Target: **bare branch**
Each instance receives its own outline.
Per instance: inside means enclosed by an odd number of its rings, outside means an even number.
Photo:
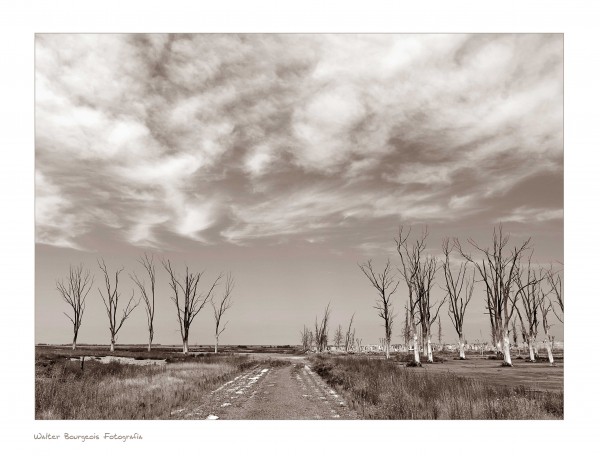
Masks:
[[[172,292],[171,300],[173,301],[176,307],[178,320],[183,344],[183,352],[188,354],[188,345],[190,328],[194,319],[207,303],[213,301],[213,294],[222,277],[222,273],[215,279],[209,287],[207,293],[203,294],[198,288],[200,279],[204,274],[204,271],[197,273],[190,272],[187,266],[183,279],[178,278],[171,265],[170,261],[162,259],[163,266],[170,276],[170,285]]]
[[[393,273],[390,260],[388,259],[386,265],[381,273],[376,273],[373,268],[372,259],[362,264],[359,264],[359,267],[371,284],[376,290],[378,294],[378,299],[374,307],[378,312],[378,316],[383,319],[384,323],[386,346],[386,357],[389,357],[389,346],[391,342],[392,329],[394,318],[391,301],[391,297],[398,289],[399,283]]]
[[[520,286],[518,285],[519,265],[524,252],[530,249],[530,238],[523,241],[509,250],[508,245],[510,236],[504,234],[502,224],[493,229],[492,247],[480,247],[472,238],[467,241],[477,250],[482,259],[477,260],[470,254],[464,251],[457,239],[455,244],[464,259],[475,266],[486,289],[486,304],[492,329],[492,333],[495,344],[502,342],[506,365],[512,365],[509,350],[509,325],[515,310],[516,298],[528,283]]]
[[[232,305],[231,296],[234,286],[234,281],[230,272],[229,274],[228,272],[225,284],[225,288],[222,296],[217,305],[212,300],[211,302],[213,309],[215,324],[215,352],[217,352],[218,346],[218,341],[219,337],[226,328],[227,323],[221,327],[222,318],[225,313]]]
[[[72,316],[63,312],[71,322],[73,326],[73,349],[75,349],[78,335],[85,309],[85,303],[87,296],[93,285],[94,278],[87,269],[84,271],[82,263],[79,266],[69,266],[69,274],[65,280],[60,280],[56,281],[56,287],[62,298],[71,308]]]
[[[117,339],[117,335],[123,324],[140,302],[139,299],[136,305],[131,305],[134,298],[135,292],[133,291],[132,295],[119,320],[117,318],[120,294],[118,293],[119,278],[120,273],[123,272],[124,268],[117,269],[114,276],[114,289],[113,287],[108,269],[102,258],[97,261],[100,268],[104,275],[106,291],[106,297],[98,287],[98,289],[103,301],[109,322],[109,328],[111,339],[110,349],[114,352],[114,345]]]

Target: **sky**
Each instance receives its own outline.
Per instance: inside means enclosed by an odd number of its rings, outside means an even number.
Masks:
[[[392,35],[259,35],[217,35],[37,34],[35,46],[36,232],[36,303],[35,336],[37,343],[69,343],[73,332],[55,282],[67,274],[70,266],[82,263],[95,277],[78,339],[84,343],[109,343],[108,323],[97,287],[104,285],[96,260],[103,258],[111,270],[125,267],[119,287],[125,297],[135,288],[127,274],[144,272],[136,260],[146,252],[154,254],[158,265],[155,342],[168,344],[181,342],[167,278],[159,260],[168,258],[177,270],[206,271],[200,283],[204,288],[221,272],[231,271],[235,279],[233,306],[224,317],[230,322],[220,341],[225,344],[298,344],[303,324],[311,325],[330,301],[333,326],[346,325],[354,312],[357,336],[367,343],[376,343],[384,332],[374,307],[377,295],[357,265],[372,258],[377,269],[388,259],[399,266],[394,240],[400,225],[429,230],[427,253],[440,256],[443,237],[490,244],[493,227],[502,223],[513,244],[532,237],[534,262],[546,266],[563,262],[563,35],[554,35]],[[468,341],[490,339],[482,286],[479,282],[466,314],[465,330]],[[141,304],[119,332],[118,343],[146,343],[146,318]],[[189,342],[207,344],[213,342],[213,310],[207,305],[194,321]],[[397,315],[392,341],[399,344],[407,292],[402,283],[392,301]],[[441,310],[443,338],[449,344],[457,339],[445,310]],[[554,318],[551,332],[561,341],[563,326]],[[434,298],[443,298],[441,272]]]

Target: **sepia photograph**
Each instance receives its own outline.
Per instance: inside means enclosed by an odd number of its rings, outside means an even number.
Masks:
[[[564,258],[563,33],[373,33],[198,33],[194,34],[84,33],[35,33],[35,420],[564,420],[564,404]]]

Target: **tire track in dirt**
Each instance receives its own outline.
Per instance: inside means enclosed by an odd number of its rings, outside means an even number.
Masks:
[[[220,386],[209,394],[205,402],[191,409],[183,409],[175,410],[170,414],[177,419],[218,419],[221,410],[228,407],[237,406],[251,398],[256,394],[259,383],[267,377],[270,370],[269,368],[261,365],[257,365]]]
[[[190,410],[182,410],[175,416],[181,419],[356,419],[358,414],[348,408],[344,400],[331,388],[305,363],[273,365],[258,365],[241,374],[212,391],[205,402]]]
[[[320,400],[329,412],[328,418],[338,419],[344,416],[348,417],[353,414],[348,410],[346,402],[331,388],[326,383],[322,378],[311,369],[309,365],[305,365],[301,370],[301,372],[298,377],[306,390],[312,390],[314,396],[308,395],[309,399],[316,399]]]

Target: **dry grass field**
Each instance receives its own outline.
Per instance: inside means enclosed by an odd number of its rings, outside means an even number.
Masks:
[[[560,362],[556,362],[555,366],[551,366],[542,360],[536,363],[529,363],[522,359],[513,359],[513,368],[501,367],[498,360],[477,357],[473,357],[465,360],[448,360],[443,363],[425,364],[423,369],[416,369],[415,372],[438,373],[450,373],[465,377],[473,378],[494,386],[521,387],[533,391],[546,391],[562,393],[564,388],[564,365]]]
[[[523,365],[517,364],[512,368],[500,368],[497,360],[454,361],[427,365],[423,368],[407,368],[404,363],[390,362],[377,358],[354,356],[314,356],[313,363],[315,370],[332,386],[342,393],[353,408],[359,411],[362,418],[381,419],[563,419],[564,399],[562,389],[562,368],[545,367],[541,364]],[[540,389],[544,370],[553,369],[557,376],[548,382],[550,388]],[[497,375],[496,379],[490,381],[493,375]]]
[[[74,351],[65,346],[37,346],[36,350],[35,419],[181,419],[181,410],[195,410],[209,398],[209,393],[236,378],[241,382],[254,371],[270,366],[266,388],[276,384],[289,389],[281,397],[284,403],[271,404],[272,410],[283,409],[291,419],[307,418],[304,408],[319,407],[308,404],[295,410],[286,402],[294,391],[289,390],[304,385],[289,378],[290,363],[310,366],[342,397],[356,417],[366,419],[563,419],[563,359],[560,353],[553,368],[543,358],[537,363],[529,363],[515,356],[513,368],[501,368],[501,361],[488,355],[470,354],[467,360],[456,360],[453,353],[437,353],[433,364],[424,364],[422,368],[405,367],[411,356],[407,354],[396,354],[387,362],[381,354],[347,354],[301,355],[292,347],[245,347],[232,346],[217,355],[207,351],[199,351],[198,347],[187,356],[180,353],[179,347],[158,347],[151,352],[140,346],[122,346],[112,352],[101,346],[84,346]],[[241,405],[238,414],[228,411],[227,416],[254,416],[252,407]],[[327,396],[326,388],[319,388],[320,396]],[[319,411],[315,416],[327,416]],[[256,416],[276,416],[263,413]]]
[[[169,419],[174,410],[185,407],[203,398],[211,389],[232,378],[238,373],[257,363],[246,356],[226,355],[194,356],[184,357],[172,352],[134,353],[139,360],[151,357],[167,360],[162,365],[139,365],[116,362],[103,363],[89,355],[102,356],[107,353],[90,349],[75,351],[77,355],[84,353],[88,357],[82,370],[80,362],[71,360],[72,351],[47,347],[36,349],[35,410],[36,419]],[[131,359],[132,352],[117,351],[109,354],[116,356],[126,356]]]

